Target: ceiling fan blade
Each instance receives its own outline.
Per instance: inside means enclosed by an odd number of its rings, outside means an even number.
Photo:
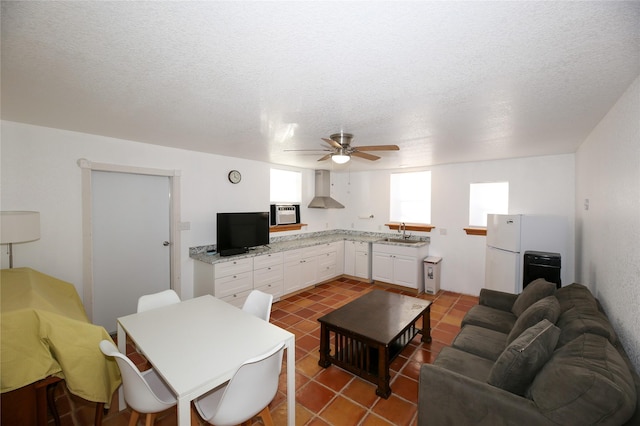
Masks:
[[[355,149],[359,151],[396,151],[400,148],[396,145],[378,145],[376,146],[362,146],[352,147]]]
[[[331,139],[326,138],[322,138],[323,142],[324,141],[333,147],[337,148],[341,148],[342,146],[337,142]]]
[[[381,157],[363,152],[355,151],[351,153],[351,155],[373,161],[380,159]]]
[[[331,151],[331,150],[323,148],[320,148],[316,149],[286,149],[282,151],[284,152],[326,152]]]
[[[330,158],[332,154],[328,154],[324,156],[317,160],[320,161],[324,161]]]

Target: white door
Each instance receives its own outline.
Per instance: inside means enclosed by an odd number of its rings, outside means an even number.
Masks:
[[[518,284],[521,276],[520,269],[520,253],[516,253],[508,251],[496,249],[487,245],[485,272],[485,288],[511,293],[520,293]]]
[[[104,327],[109,333],[116,332],[116,318],[136,312],[138,298],[142,295],[169,289],[171,281],[170,258],[170,177],[128,173],[92,171],[93,296],[93,322]]]

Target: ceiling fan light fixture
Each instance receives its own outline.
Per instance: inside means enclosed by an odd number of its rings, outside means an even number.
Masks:
[[[331,157],[332,161],[338,164],[343,164],[347,163],[350,159],[350,157],[349,155],[341,154],[333,154]]]

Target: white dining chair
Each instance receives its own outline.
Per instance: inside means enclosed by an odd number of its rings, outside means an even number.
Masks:
[[[154,422],[157,414],[177,404],[176,398],[169,388],[153,369],[148,370],[141,372],[130,359],[117,350],[114,344],[108,340],[102,340],[99,345],[102,352],[107,356],[114,357],[118,365],[121,374],[124,393],[124,398],[127,404],[132,410],[132,414],[129,422],[129,426],[135,426],[141,413],[146,414],[146,426],[151,426]]]
[[[137,312],[141,312],[171,304],[182,302],[177,293],[173,289],[168,289],[163,291],[151,294],[144,295],[139,297],[137,307]]]
[[[252,290],[243,305],[242,310],[258,317],[268,322],[270,318],[271,310],[273,299],[273,295],[259,290]]]
[[[257,416],[261,417],[265,426],[273,426],[273,422],[268,405],[273,399],[277,392],[282,363],[284,348],[283,342],[264,354],[244,362],[234,374],[230,381],[199,398],[194,401],[194,405],[199,415],[208,422],[217,426],[229,426],[242,424]]]

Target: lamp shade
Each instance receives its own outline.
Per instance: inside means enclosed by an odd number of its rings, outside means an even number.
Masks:
[[[349,155],[339,154],[335,154],[331,157],[333,161],[334,162],[338,164],[343,164],[347,163],[350,159],[350,157]]]
[[[0,214],[0,243],[4,244],[11,243],[18,243],[38,240],[40,237],[40,213],[32,211],[2,211]]]

